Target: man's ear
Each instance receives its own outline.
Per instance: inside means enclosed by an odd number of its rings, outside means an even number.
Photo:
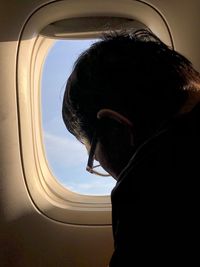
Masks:
[[[127,118],[121,114],[113,110],[109,109],[101,109],[97,114],[97,118],[99,119],[104,118],[108,118],[118,121],[120,123],[125,125],[130,128],[133,128],[133,125],[131,121]]]
[[[97,114],[97,118],[99,119],[106,118],[117,121],[119,123],[125,126],[129,129],[130,133],[131,145],[134,145],[133,134],[133,123],[127,118],[121,114],[113,110],[109,109],[101,109]]]

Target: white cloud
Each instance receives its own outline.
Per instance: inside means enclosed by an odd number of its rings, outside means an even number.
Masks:
[[[59,136],[45,132],[44,134],[44,138],[46,149],[46,153],[50,164],[53,169],[55,174],[61,171],[62,180],[58,175],[58,179],[61,184],[69,189],[74,192],[82,194],[95,195],[108,195],[111,191],[114,186],[116,181],[111,177],[101,177],[90,174],[84,170],[85,168],[88,157],[85,147],[80,143],[76,140],[70,139],[70,137],[65,137]],[[65,170],[63,173],[63,169]]]
[[[67,167],[74,167],[80,165],[80,163],[84,163],[87,162],[87,153],[85,148],[82,144],[75,140],[73,140],[66,136],[66,137],[57,136],[49,133],[48,132],[44,132],[44,141],[46,149],[47,158],[48,158],[50,162],[58,163],[59,165],[63,165]]]
[[[101,178],[98,179],[100,179],[99,181],[84,183],[78,183],[80,184],[74,183],[68,183],[67,185],[63,184],[65,186],[72,191],[84,194],[95,195],[102,195],[106,194],[106,195],[110,193],[112,189],[115,185],[116,181],[110,177],[109,180],[105,181],[101,180]],[[104,179],[103,177],[102,179]]]
[[[54,117],[49,118],[44,121],[43,122],[43,131],[48,134],[54,135],[55,136],[61,136],[65,137],[67,134],[72,136],[68,131],[65,126],[61,116],[61,113],[60,108],[55,115]]]

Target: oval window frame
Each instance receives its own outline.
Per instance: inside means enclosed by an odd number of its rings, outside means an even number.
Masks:
[[[41,133],[41,128],[40,91],[39,93],[42,66],[47,52],[53,41],[54,40],[45,38],[39,34],[46,26],[54,22],[68,18],[85,17],[92,16],[99,17],[104,16],[123,17],[139,21],[148,27],[166,43],[171,46],[173,46],[172,38],[167,24],[160,13],[154,8],[149,5],[139,1],[125,0],[117,0],[113,6],[113,1],[109,0],[103,0],[99,3],[88,0],[84,1],[84,5],[81,5],[81,0],[70,0],[66,1],[60,1],[47,4],[34,11],[27,20],[20,37],[17,60],[17,92],[20,138],[22,160],[25,182],[30,196],[36,208],[44,215],[56,221],[73,224],[96,225],[111,225],[111,205],[109,196],[88,196],[75,193],[62,187],[52,175],[48,167],[44,154],[44,150]],[[78,38],[91,38],[91,34],[86,33]]]

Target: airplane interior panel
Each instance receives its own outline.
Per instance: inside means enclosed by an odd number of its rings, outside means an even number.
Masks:
[[[102,33],[123,30],[131,31],[139,29],[149,29],[165,43],[187,57],[198,71],[200,71],[200,35],[199,31],[200,25],[199,13],[200,9],[200,0],[165,0],[161,1],[156,0],[44,0],[0,0],[0,148],[0,267],[105,267],[109,265],[109,261],[113,252],[112,211],[110,195],[95,195],[76,193],[59,183],[52,173],[46,158],[42,135],[41,98],[41,76],[43,65],[52,46],[59,40],[87,40],[100,38]],[[55,92],[59,99],[60,89],[59,85]],[[69,159],[74,156],[67,151]],[[69,172],[67,165],[63,172]],[[66,146],[70,144],[74,141],[69,141]],[[57,126],[52,126],[54,131]]]

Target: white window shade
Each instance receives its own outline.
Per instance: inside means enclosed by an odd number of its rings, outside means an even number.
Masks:
[[[103,32],[105,33],[111,31],[124,31],[122,30],[130,31],[134,31],[138,29],[142,29],[147,28],[144,24],[135,20],[130,18],[112,17],[107,17],[101,16],[95,17],[87,17],[71,18],[58,21],[52,23],[48,25],[41,31],[41,35],[49,38],[60,39],[60,38],[67,39],[72,38],[76,39],[84,38],[93,38],[98,37]]]

